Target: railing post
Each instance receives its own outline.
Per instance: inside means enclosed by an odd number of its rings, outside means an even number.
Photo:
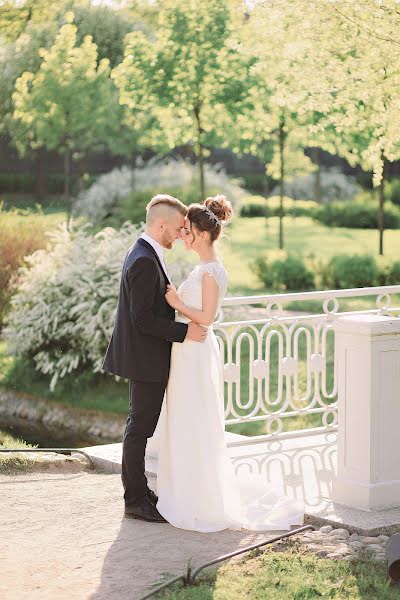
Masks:
[[[333,500],[351,507],[368,510],[400,506],[400,319],[376,315],[343,316],[334,324],[338,357],[338,473],[333,485]]]

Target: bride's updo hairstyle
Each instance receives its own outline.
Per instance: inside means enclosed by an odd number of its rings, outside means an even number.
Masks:
[[[222,195],[218,195],[206,198],[203,203],[199,203],[191,204],[186,215],[190,222],[190,226],[194,225],[198,231],[202,232],[207,231],[210,235],[210,239],[213,244],[220,236],[224,225],[231,220],[233,213],[232,205],[228,199]]]

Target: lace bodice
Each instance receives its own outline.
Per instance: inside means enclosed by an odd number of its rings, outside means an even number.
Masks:
[[[221,263],[215,261],[207,263],[200,263],[193,269],[185,281],[179,287],[177,291],[184,304],[192,308],[198,309],[202,309],[202,280],[204,273],[208,273],[209,275],[213,276],[219,287],[219,298],[217,312],[219,311],[222,301],[226,294],[228,281],[227,272]],[[176,320],[187,323],[191,320],[179,313]]]

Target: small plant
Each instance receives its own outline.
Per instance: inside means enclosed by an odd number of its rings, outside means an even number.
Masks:
[[[334,255],[323,269],[322,276],[323,285],[330,289],[343,289],[374,286],[379,284],[379,268],[373,256],[367,254],[363,255],[343,255]]]
[[[253,262],[253,269],[258,277],[266,287],[275,290],[309,290],[315,287],[314,275],[307,267],[302,259],[292,254],[288,254],[282,250],[281,255],[275,259],[260,257]]]

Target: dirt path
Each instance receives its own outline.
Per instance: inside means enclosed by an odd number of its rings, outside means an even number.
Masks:
[[[149,585],[157,581],[162,582],[162,573],[172,575],[183,573],[189,557],[195,566],[230,551],[267,538],[266,534],[230,531],[208,534],[196,533],[175,528],[168,524],[155,524],[124,518],[120,475],[84,471],[72,473],[58,472],[37,472],[0,476],[0,597],[4,600],[87,600],[135,600],[149,590]],[[148,482],[155,490],[155,478]]]

